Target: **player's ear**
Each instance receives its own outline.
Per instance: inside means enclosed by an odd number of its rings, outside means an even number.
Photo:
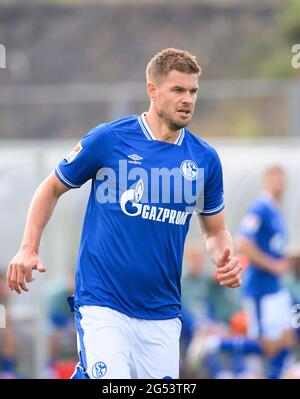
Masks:
[[[151,82],[147,82],[147,91],[148,95],[151,100],[155,101],[157,94],[157,88],[155,84]]]

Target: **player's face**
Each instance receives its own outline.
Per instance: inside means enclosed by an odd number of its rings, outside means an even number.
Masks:
[[[285,191],[287,180],[285,173],[277,171],[272,173],[267,177],[266,185],[267,187],[271,192],[275,198],[280,199]]]
[[[276,197],[280,199],[282,196],[285,190],[287,181],[286,176],[284,173],[277,173],[273,178],[273,189]]]
[[[171,130],[178,130],[188,125],[192,117],[194,111],[197,98],[198,84],[198,78],[197,74],[191,74],[183,73],[172,69],[168,74],[156,87],[155,92],[155,104],[157,112],[160,117]]]

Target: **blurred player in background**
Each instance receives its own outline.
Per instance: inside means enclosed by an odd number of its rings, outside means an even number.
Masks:
[[[47,370],[47,376],[50,378],[61,378],[67,373],[69,369],[75,366],[74,360],[77,356],[75,351],[76,345],[76,332],[73,315],[70,311],[66,298],[74,293],[74,280],[73,273],[68,275],[64,281],[56,281],[47,293],[47,311],[48,317],[47,324],[47,328],[49,339],[49,348]]]
[[[16,378],[16,338],[14,332],[12,320],[9,309],[8,296],[9,292],[7,288],[6,282],[6,278],[5,274],[0,269],[0,305],[5,306],[5,327],[1,328],[2,326],[0,322],[0,379],[9,379]]]
[[[244,338],[245,330],[245,316],[242,310],[240,290],[228,290],[224,287],[219,287],[215,274],[215,269],[208,262],[198,242],[190,241],[186,244],[184,262],[184,271],[182,279],[182,303],[183,327],[181,341],[181,362],[182,374],[186,377],[205,377],[217,379],[241,377],[246,375],[245,357],[252,351],[257,349],[257,345],[254,345]]]
[[[69,298],[70,307],[74,308],[78,337],[79,363],[73,378],[177,378],[179,369],[179,340],[181,329],[180,277],[184,244],[192,212],[197,211],[210,259],[216,266],[219,284],[233,288],[240,286],[242,269],[238,259],[233,256],[232,237],[225,226],[222,169],[218,155],[212,147],[186,129],[192,117],[196,103],[200,68],[194,56],[184,50],[166,49],[152,57],[147,67],[147,91],[151,102],[149,111],[139,116],[129,116],[113,122],[101,124],[87,133],[73,150],[38,188],[31,203],[23,240],[19,251],[9,264],[7,275],[9,287],[18,293],[29,290],[25,284],[32,281],[32,270],[46,271],[38,255],[41,235],[60,196],[71,188],[78,188],[92,178],[91,191],[84,222],[77,264],[75,298]],[[169,178],[167,184],[163,179],[167,170]],[[155,181],[158,172],[164,176]]]
[[[181,337],[181,377],[186,378],[204,377],[200,369],[200,363],[195,350],[192,356],[196,355],[196,359],[193,363],[187,355],[190,351],[191,343],[197,333],[211,327],[211,321],[209,317],[209,304],[208,300],[209,294],[210,278],[204,253],[198,241],[190,241],[185,245],[184,258],[184,264],[183,275],[181,280],[182,294],[182,307],[183,325]]]
[[[272,166],[265,170],[263,178],[263,191],[261,195],[250,208],[243,220],[239,231],[238,244],[239,249],[248,257],[250,264],[245,273],[245,282],[244,286],[246,298],[246,308],[249,320],[249,337],[259,340],[267,357],[266,374],[267,378],[280,378],[284,364],[294,344],[294,335],[291,324],[291,309],[292,305],[289,292],[282,286],[281,277],[289,271],[289,264],[286,254],[287,231],[280,207],[280,201],[285,190],[287,177],[283,169],[279,166]]]
[[[181,282],[182,307],[181,311],[183,319],[183,324],[181,338],[181,374],[185,377],[189,376],[190,369],[186,361],[186,354],[195,333],[198,329],[206,327],[209,320],[209,305],[208,301],[209,277],[206,266],[206,262],[205,255],[198,241],[191,241],[186,244],[184,254],[184,265]],[[197,367],[196,372],[199,371]]]

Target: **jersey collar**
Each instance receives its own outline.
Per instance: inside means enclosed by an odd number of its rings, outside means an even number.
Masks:
[[[274,198],[268,191],[263,191],[261,195],[262,200],[267,203],[272,207],[278,210],[280,208],[279,204]]]
[[[156,140],[156,139],[147,122],[145,118],[146,113],[143,113],[138,117],[138,121],[143,132],[148,140]],[[186,129],[182,128],[175,142],[171,144],[177,145],[181,145],[183,141],[185,134],[185,130]]]

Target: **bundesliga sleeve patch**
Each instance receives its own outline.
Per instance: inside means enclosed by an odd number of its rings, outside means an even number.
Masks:
[[[245,216],[242,221],[242,229],[246,232],[252,234],[257,232],[261,224],[261,222],[260,218],[256,215],[252,214],[249,214]]]
[[[65,158],[68,163],[71,163],[77,156],[81,151],[83,148],[81,144],[81,142],[79,142]]]

